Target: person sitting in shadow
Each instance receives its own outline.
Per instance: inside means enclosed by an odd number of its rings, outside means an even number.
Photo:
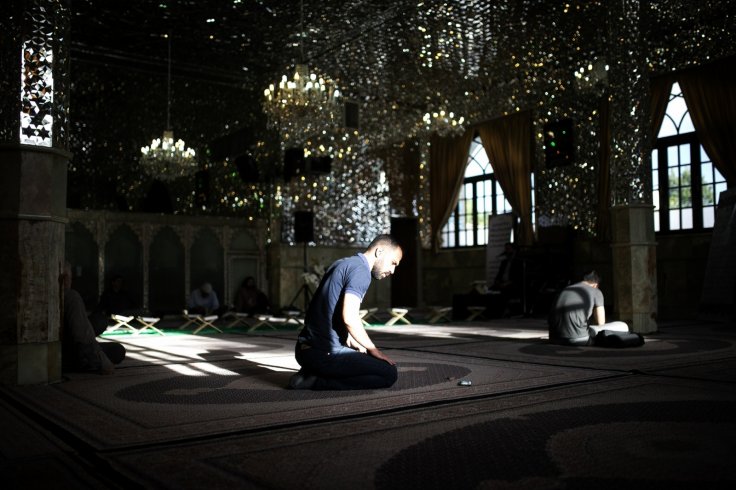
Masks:
[[[90,316],[90,320],[94,328],[95,332],[98,336],[104,332],[108,325],[111,315],[115,314],[128,316],[135,315],[140,315],[144,313],[137,309],[137,305],[130,295],[124,288],[124,280],[123,276],[119,274],[115,274],[111,278],[108,288],[105,289],[100,297],[97,307]]]
[[[244,313],[252,315],[270,312],[269,302],[267,296],[257,288],[255,278],[253,277],[246,277],[236,293],[235,300],[235,311],[239,313]]]
[[[62,350],[62,369],[68,371],[95,371],[101,374],[113,374],[115,365],[120,363],[125,357],[126,351],[123,345],[113,342],[97,342],[94,329],[88,317],[82,296],[72,288],[72,278],[71,265],[66,263],[60,279],[64,291],[63,312],[63,322],[61,334]]]
[[[506,315],[510,314],[509,307],[510,300],[514,299],[521,298],[523,285],[523,269],[522,260],[519,256],[518,251],[518,246],[508,241],[504,247],[504,251],[499,255],[502,259],[499,270],[489,290],[500,292],[502,301],[501,310],[501,315]]]
[[[206,315],[219,315],[221,312],[221,306],[217,295],[210,282],[204,282],[200,287],[192,291],[187,302],[187,310],[189,314]]]

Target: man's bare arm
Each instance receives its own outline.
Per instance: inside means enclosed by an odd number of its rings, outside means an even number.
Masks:
[[[343,308],[343,319],[346,325],[350,337],[365,349],[369,355],[386,361],[391,364],[395,364],[391,359],[383,354],[373,343],[365,330],[361,321],[359,312],[360,308],[360,298],[352,294],[348,293],[344,295]]]
[[[604,306],[598,306],[594,308],[593,318],[594,320],[594,325],[604,325],[605,323],[605,310]]]

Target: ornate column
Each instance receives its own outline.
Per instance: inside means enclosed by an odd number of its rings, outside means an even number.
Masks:
[[[64,263],[67,164],[69,160],[67,127],[68,105],[68,38],[70,13],[64,0],[12,0],[3,4],[4,15],[0,17],[0,169],[4,177],[0,182],[0,265],[4,277],[0,287],[0,383],[14,385],[56,382],[61,378],[61,359],[60,338],[62,291],[58,279]]]
[[[234,297],[233,299],[230,284],[229,255],[233,232],[232,228],[228,225],[221,227],[220,239],[223,249],[224,292],[222,300],[223,304],[228,304],[232,305],[234,302]]]
[[[612,219],[613,298],[614,306],[613,318],[627,322],[635,333],[649,333],[657,330],[656,246],[652,211],[648,100],[649,95],[646,59],[644,49],[645,41],[640,29],[642,7],[641,0],[623,0],[615,7],[611,7],[609,21],[609,40],[611,59],[609,78],[613,97],[611,108],[612,141],[611,145]]]
[[[191,291],[191,249],[194,239],[195,230],[193,226],[189,224],[186,224],[183,229],[182,241],[184,246],[185,276],[183,296],[184,298],[183,304],[188,304],[189,295]]]
[[[143,276],[143,309],[147,312],[149,305],[149,297],[150,281],[149,274],[150,252],[150,247],[153,240],[154,233],[153,226],[148,223],[144,223],[139,228],[135,228],[142,246]]]

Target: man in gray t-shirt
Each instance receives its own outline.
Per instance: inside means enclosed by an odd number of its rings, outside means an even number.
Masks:
[[[567,286],[559,295],[549,318],[549,337],[551,342],[566,345],[592,345],[595,337],[600,330],[607,330],[628,332],[628,326],[623,322],[605,323],[604,296],[598,287],[600,280],[595,270],[584,275],[583,281]]]

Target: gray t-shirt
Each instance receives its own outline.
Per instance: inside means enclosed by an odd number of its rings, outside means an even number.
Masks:
[[[549,320],[549,333],[550,339],[577,339],[589,337],[588,326],[589,320],[595,307],[604,306],[604,300],[602,292],[584,282],[580,282],[564,288],[556,302]]]

